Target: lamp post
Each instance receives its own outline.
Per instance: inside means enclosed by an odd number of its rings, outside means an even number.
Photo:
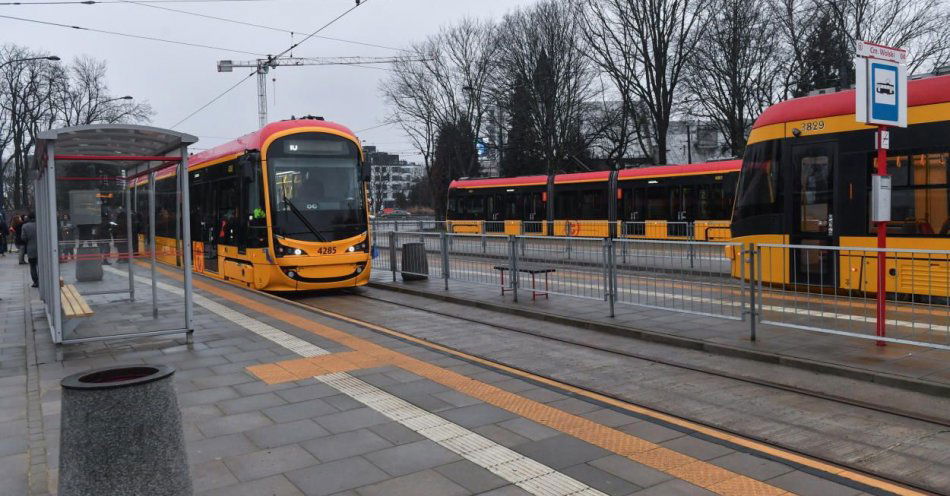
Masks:
[[[0,69],[12,64],[37,60],[46,60],[55,62],[60,60],[59,56],[52,55],[54,56],[30,57],[17,59],[13,59],[0,63]],[[0,212],[4,211],[5,195],[5,191],[3,185],[2,168],[0,168]]]
[[[0,69],[8,65],[15,63],[37,60],[57,61],[62,60],[57,56],[45,56],[43,57],[33,57],[9,60],[1,64],[0,65]]]

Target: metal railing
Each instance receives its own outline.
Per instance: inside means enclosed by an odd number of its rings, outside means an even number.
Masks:
[[[799,245],[761,244],[756,247],[756,278],[761,322],[769,324],[861,338],[912,344],[950,349],[950,251],[939,251],[904,249]],[[877,335],[878,253],[884,253],[885,271],[885,336]]]
[[[603,301],[613,317],[616,303],[749,322],[749,339],[756,340],[757,323],[870,339],[950,349],[950,251],[886,249],[887,335],[877,336],[875,306],[877,254],[881,251],[874,248],[767,244],[755,245],[727,242],[491,234],[457,234],[435,231],[391,231],[375,237],[376,268],[391,271],[394,282],[399,274],[443,279],[446,290],[452,281],[496,286],[505,294],[558,295]]]
[[[747,292],[748,286],[739,279],[731,277],[731,263],[724,255],[727,246],[739,252],[742,244],[662,240],[620,239],[612,241],[614,256],[614,278],[618,302],[648,307],[674,310],[682,312],[739,320],[743,319],[749,297]]]

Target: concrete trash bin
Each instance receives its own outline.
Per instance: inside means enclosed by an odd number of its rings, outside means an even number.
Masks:
[[[193,491],[187,461],[180,414],[172,379],[174,369],[164,365],[135,365],[89,371],[69,376],[62,380],[62,400],[59,474],[59,494],[63,496],[96,495],[128,496],[166,495],[191,495]]]
[[[402,255],[401,274],[403,281],[426,280],[428,273],[428,265],[425,244],[420,242],[414,242],[412,243],[406,243],[402,245]]]
[[[96,281],[100,281],[103,279],[102,254],[98,246],[80,246],[76,251],[76,280],[81,282]]]

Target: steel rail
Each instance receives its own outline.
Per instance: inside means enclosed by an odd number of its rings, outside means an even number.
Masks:
[[[740,376],[723,372],[700,366],[688,365],[626,351],[622,351],[585,343],[570,339],[551,336],[539,332],[516,328],[510,326],[442,312],[401,302],[397,303],[384,299],[357,293],[351,290],[345,290],[351,295],[380,302],[408,307],[415,310],[464,321],[546,339],[562,343],[655,363],[757,385],[849,405],[874,411],[938,425],[950,428],[950,418],[933,417],[914,412],[889,409],[873,404],[836,395],[809,390],[798,387],[785,385],[771,381]],[[298,302],[313,308],[324,309],[302,302]],[[348,315],[349,318],[362,321],[362,319]],[[598,332],[603,332],[596,329],[589,329]],[[748,436],[738,433],[734,433],[738,435]],[[599,391],[598,394],[607,394]],[[442,344],[442,346],[453,347]]]

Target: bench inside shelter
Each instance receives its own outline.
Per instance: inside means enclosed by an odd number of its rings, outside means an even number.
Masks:
[[[60,279],[61,295],[61,301],[62,311],[65,318],[64,326],[68,326],[70,332],[79,324],[80,320],[95,314],[86,301],[74,286],[70,284],[65,284]]]
[[[548,274],[556,272],[554,268],[537,265],[528,264],[523,266],[519,264],[516,269],[520,273],[527,273],[531,275],[531,282],[532,300],[534,301],[537,296],[543,296],[548,299]],[[501,277],[500,281],[502,296],[508,291],[513,291],[513,288],[507,288],[505,282],[505,273],[512,270],[509,265],[497,265],[493,268],[499,271]],[[544,285],[543,290],[539,290],[537,283],[537,276],[542,273],[544,277]]]

